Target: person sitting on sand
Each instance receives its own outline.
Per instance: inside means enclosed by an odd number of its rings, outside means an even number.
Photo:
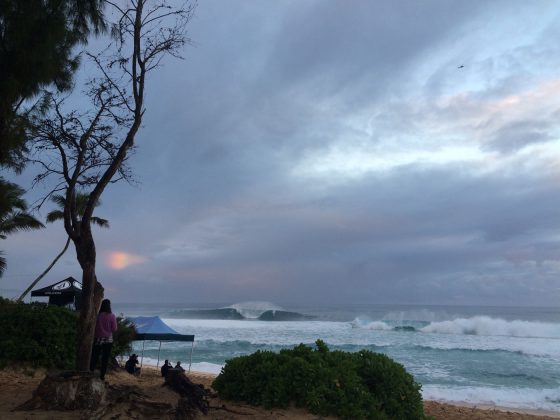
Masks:
[[[178,361],[174,369],[177,369],[182,372],[185,372],[184,368],[181,365],[181,361]]]
[[[169,370],[172,366],[170,362],[166,359],[164,364],[162,365],[161,369],[161,373],[162,377],[166,377]]]
[[[134,375],[138,375],[140,372],[140,368],[139,368],[135,366],[139,363],[136,354],[132,354],[129,358],[127,362],[125,364],[125,370],[129,373]]]
[[[112,334],[117,330],[117,324],[115,315],[111,312],[111,303],[109,299],[104,299],[101,304],[100,310],[97,319],[94,336],[94,343],[91,356],[90,365],[90,370],[93,372],[95,368],[100,355],[101,355],[100,379],[104,380],[107,369],[113,342]]]

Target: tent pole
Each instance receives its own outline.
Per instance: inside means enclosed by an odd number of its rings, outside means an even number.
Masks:
[[[194,340],[193,340],[191,348],[189,364],[189,373],[191,372],[192,358],[193,351],[194,347]]]
[[[158,354],[157,363],[156,367],[159,367],[159,362],[160,356],[161,346],[162,342],[160,340],[159,345]]]
[[[141,376],[143,363],[144,350],[145,340],[143,340],[142,353],[141,359],[140,374]]]

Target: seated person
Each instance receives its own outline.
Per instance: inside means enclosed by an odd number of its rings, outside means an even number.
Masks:
[[[161,373],[162,377],[166,377],[168,370],[173,367],[172,366],[170,362],[166,359],[164,364],[162,365],[161,369]]]
[[[181,361],[178,361],[175,367],[175,369],[177,369],[182,372],[185,372],[184,368],[181,365]]]
[[[134,375],[138,375],[140,372],[140,368],[139,368],[135,366],[139,363],[136,354],[132,354],[129,358],[125,364],[125,370],[129,373]]]

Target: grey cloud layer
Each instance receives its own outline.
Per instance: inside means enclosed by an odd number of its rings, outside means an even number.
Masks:
[[[117,249],[146,257],[147,261],[117,272],[100,263],[99,275],[116,299],[154,301],[164,290],[172,301],[227,301],[259,299],[281,302],[309,301],[519,304],[554,304],[560,297],[558,241],[560,190],[553,160],[531,152],[530,147],[557,142],[556,115],[560,105],[548,84],[552,69],[558,62],[554,44],[546,34],[557,33],[560,26],[549,20],[528,39],[509,45],[491,26],[496,19],[514,23],[519,7],[534,18],[540,12],[523,2],[445,2],[351,2],[249,2],[208,2],[201,3],[190,32],[195,44],[185,52],[186,61],[169,64],[151,80],[145,125],[138,139],[138,153],[130,160],[141,184],[136,189],[121,184],[108,191],[98,212],[112,221],[112,228],[97,235],[100,255]],[[299,170],[323,158],[329,150],[354,151],[366,160],[391,158],[392,151],[433,153],[445,147],[464,145],[489,153],[493,167],[481,170],[479,160],[437,164],[417,162],[367,169],[352,177],[335,170],[306,174]],[[486,46],[459,71],[456,67],[479,39],[497,39],[494,56]],[[14,241],[14,270],[23,263],[29,236],[22,236]],[[499,108],[507,97],[521,97],[519,106]],[[55,275],[64,275],[77,264],[57,268]],[[542,68],[521,60],[542,60]]]

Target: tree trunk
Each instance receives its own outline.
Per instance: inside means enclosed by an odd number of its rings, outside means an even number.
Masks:
[[[67,250],[70,243],[70,237],[68,237],[68,238],[65,245],[63,249],[56,257],[43,273],[34,280],[31,284],[22,294],[17,300],[18,303],[22,301],[25,297],[38,282],[47,274],[66,251]]]
[[[103,381],[89,372],[50,372],[41,382],[36,390],[35,390],[31,399],[17,407],[16,410],[34,410],[38,409],[49,410],[70,410],[97,409],[105,400],[107,393],[107,387]]]
[[[88,371],[90,363],[92,347],[98,311],[104,294],[104,290],[101,284],[97,282],[95,271],[95,263],[96,253],[93,238],[84,241],[82,236],[80,243],[76,245],[78,259],[82,268],[82,297],[80,313],[78,321],[76,344],[76,370],[81,371]]]

